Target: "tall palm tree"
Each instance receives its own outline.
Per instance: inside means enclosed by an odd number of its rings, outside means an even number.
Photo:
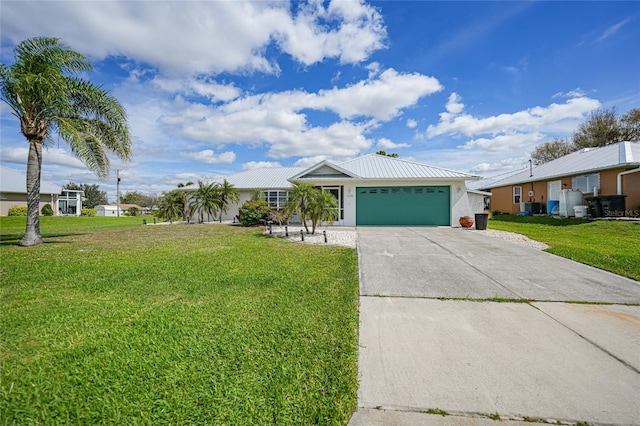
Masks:
[[[229,203],[233,202],[236,203],[238,202],[240,198],[239,193],[235,186],[224,179],[222,184],[219,185],[218,190],[218,194],[220,199],[219,220],[220,224],[222,221],[222,215],[227,213],[229,208]]]
[[[42,146],[52,140],[53,133],[68,143],[73,153],[101,178],[108,177],[110,162],[106,152],[108,151],[125,160],[131,157],[131,142],[125,109],[113,96],[101,87],[79,77],[79,73],[92,70],[92,64],[86,56],[72,50],[57,38],[37,37],[20,42],[14,49],[14,63],[10,65],[0,64],[0,98],[6,102],[20,121],[21,131],[29,143],[26,184],[28,212],[26,231],[20,245],[32,246],[43,242],[40,231],[39,211],[42,158]]]
[[[204,213],[207,213],[209,218],[214,218],[221,205],[219,194],[219,186],[215,183],[207,184],[201,181],[198,181],[198,188],[192,193],[193,199],[191,205],[192,210],[198,213],[201,222],[204,222]]]

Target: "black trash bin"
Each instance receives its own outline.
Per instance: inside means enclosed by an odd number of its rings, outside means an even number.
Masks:
[[[621,217],[625,216],[626,203],[625,202],[626,195],[611,195],[607,196],[602,196],[598,197],[600,200],[604,217]]]
[[[487,229],[488,219],[488,214],[486,213],[476,213],[475,216],[475,226],[476,230],[485,230]]]
[[[589,211],[590,216],[595,218],[597,217],[601,217],[603,216],[602,205],[601,205],[599,197],[587,197],[586,200],[588,205]]]

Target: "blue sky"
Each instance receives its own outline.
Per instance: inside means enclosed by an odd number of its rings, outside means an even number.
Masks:
[[[557,137],[569,137],[594,109],[614,107],[622,114],[640,105],[640,2],[479,1],[475,2],[396,1],[374,2],[342,1],[328,2],[234,1],[166,2],[20,1],[4,0],[0,3],[1,55],[3,64],[12,63],[14,45],[32,36],[60,37],[72,48],[90,57],[96,69],[86,77],[109,88],[127,108],[133,140],[133,159],[127,163],[112,159],[112,178],[101,182],[69,153],[68,147],[56,138],[44,154],[43,179],[57,183],[97,183],[115,200],[115,169],[121,169],[122,190],[159,194],[185,181],[210,180],[251,168],[271,166],[311,165],[323,159],[342,161],[382,149],[399,154],[402,158],[488,177],[525,167],[532,149],[539,144]],[[0,161],[6,166],[24,171],[28,145],[19,132],[18,122],[3,103],[0,112],[1,135]]]

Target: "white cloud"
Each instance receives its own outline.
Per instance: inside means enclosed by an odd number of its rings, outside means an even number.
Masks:
[[[88,167],[70,152],[60,148],[46,147],[43,150],[43,165],[51,166],[56,165],[66,166],[76,168],[86,169]],[[23,147],[8,147],[0,149],[0,161],[5,162],[21,164],[26,165],[29,149],[27,145]]]
[[[24,39],[43,34],[62,38],[75,49],[98,59],[114,56],[122,56],[159,68],[163,74],[173,75],[249,71],[278,73],[279,65],[265,57],[266,48],[275,42],[280,50],[305,65],[310,65],[328,58],[336,58],[342,63],[358,63],[364,60],[373,52],[384,47],[386,32],[380,13],[373,7],[359,1],[352,2],[334,1],[325,8],[318,1],[299,8],[297,15],[293,16],[290,2],[267,1],[149,2],[145,1],[79,2],[3,2],[1,21],[3,38],[16,43]]]
[[[251,161],[242,165],[242,170],[252,170],[256,169],[265,168],[282,167],[280,163],[279,162],[257,161]]]
[[[579,87],[577,88],[572,90],[568,92],[558,92],[551,97],[554,99],[559,97],[574,98],[584,97],[586,96],[586,92],[580,88]]]
[[[372,146],[373,142],[366,137],[366,133],[379,125],[379,120],[388,120],[400,114],[402,109],[414,105],[419,99],[442,88],[436,79],[418,74],[400,74],[391,69],[383,72],[378,80],[367,80],[341,89],[337,88],[312,93],[296,90],[283,92],[242,96],[221,105],[215,106],[189,102],[180,96],[175,97],[170,109],[174,112],[165,114],[159,119],[160,123],[180,136],[196,141],[208,143],[219,148],[229,144],[241,144],[255,146],[265,143],[270,146],[269,155],[273,158],[285,158],[293,156],[313,156],[327,153],[342,158],[356,155]],[[330,110],[343,119],[324,126],[311,126],[304,111],[309,110]],[[346,119],[357,117],[373,118],[367,121],[355,122]]]
[[[310,167],[322,161],[327,160],[328,157],[325,155],[318,155],[310,157],[305,157],[298,160],[294,163],[294,166],[301,167]]]
[[[390,149],[394,149],[410,147],[412,145],[405,143],[396,143],[386,138],[382,138],[377,141],[376,147],[383,150]]]
[[[633,18],[630,17],[623,20],[616,23],[616,24],[612,25],[603,31],[599,38],[596,40],[599,42],[603,41],[614,35],[625,25],[630,22]]]
[[[511,158],[503,159],[499,161],[491,163],[486,162],[480,163],[471,168],[470,171],[472,173],[476,173],[485,175],[490,174],[496,175],[494,174],[501,172],[507,172],[515,170],[521,170],[523,164],[529,159],[526,157],[519,157],[515,158]]]
[[[427,130],[426,137],[431,138],[442,135],[463,135],[467,136],[490,135],[544,131],[549,128],[557,128],[559,124],[569,121],[573,128],[577,120],[584,120],[588,113],[601,106],[599,101],[587,97],[569,98],[566,103],[562,104],[553,103],[546,107],[535,107],[509,114],[502,114],[495,116],[480,118],[464,113],[464,107],[458,94],[452,93],[446,106],[447,112],[440,113],[440,122],[436,125],[430,125]]]
[[[182,78],[169,78],[156,76],[152,81],[155,86],[166,92],[173,93],[178,93],[186,95],[193,95],[202,96],[215,101],[220,101],[227,102],[236,98],[241,95],[241,90],[233,84],[223,85],[216,82],[210,78],[204,77],[197,78],[191,77],[186,79]]]
[[[406,126],[409,128],[416,128],[418,124],[416,120],[412,119],[408,119],[406,122]]]
[[[485,151],[492,152],[508,152],[517,149],[527,149],[532,146],[539,144],[544,140],[545,136],[537,131],[532,133],[513,133],[503,134],[489,138],[479,138],[470,140],[462,146],[458,146],[458,148],[470,149],[479,148]]]
[[[189,158],[199,162],[210,164],[230,164],[234,162],[236,157],[235,153],[230,151],[226,152],[216,155],[214,151],[209,149],[208,149],[197,152],[188,153],[184,152],[181,152],[180,155],[185,158]]]

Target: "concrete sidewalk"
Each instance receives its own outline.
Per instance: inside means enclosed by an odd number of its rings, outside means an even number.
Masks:
[[[577,304],[557,302],[565,299],[640,304],[640,283],[528,248],[451,228],[359,228],[358,236],[361,273],[360,324],[360,373],[359,408],[351,420],[350,425],[420,424],[485,425],[499,417],[506,424],[529,424],[533,421],[558,421],[568,424],[640,424],[640,306]],[[501,303],[489,301],[441,300],[436,298],[486,298],[532,299],[523,303]],[[550,277],[539,285],[536,276]]]

